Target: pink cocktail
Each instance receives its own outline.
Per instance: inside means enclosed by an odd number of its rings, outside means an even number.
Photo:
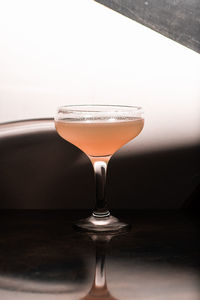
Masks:
[[[143,112],[140,107],[130,106],[89,105],[84,105],[72,106],[64,106],[59,108],[55,120],[56,129],[60,136],[69,142],[80,148],[83,152],[87,154],[93,164],[96,182],[96,206],[92,216],[84,220],[79,221],[76,225],[84,229],[94,231],[110,231],[119,230],[127,226],[116,218],[110,215],[107,206],[105,191],[106,175],[107,165],[109,160],[114,153],[125,144],[136,137],[142,130],[144,125]]]

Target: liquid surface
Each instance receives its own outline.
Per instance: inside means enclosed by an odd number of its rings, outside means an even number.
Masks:
[[[55,122],[56,129],[60,136],[66,140],[70,142],[82,150],[82,151],[91,156],[106,156],[111,155],[114,153],[125,144],[134,138],[140,133],[143,128],[144,124],[144,119],[140,118],[122,120],[111,121],[87,122],[79,122],[64,120],[60,120]]]

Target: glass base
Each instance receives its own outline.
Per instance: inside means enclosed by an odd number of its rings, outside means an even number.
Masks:
[[[91,216],[85,219],[83,219],[75,223],[75,226],[82,230],[96,232],[113,232],[122,231],[130,227],[130,225],[122,222],[117,219],[117,218],[110,215],[109,216],[100,218],[101,217],[97,217]]]

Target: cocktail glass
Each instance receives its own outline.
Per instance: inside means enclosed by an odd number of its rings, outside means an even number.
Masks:
[[[106,175],[108,162],[113,154],[125,144],[136,137],[142,130],[144,125],[143,111],[141,107],[133,106],[107,105],[68,105],[66,106],[59,107],[55,119],[55,126],[58,133],[61,137],[79,148],[88,156],[93,166],[94,170],[96,185],[96,201],[95,208],[91,216],[85,219],[76,222],[76,226],[84,230],[97,232],[116,231],[122,230],[129,225],[120,221],[109,213],[106,192]]]

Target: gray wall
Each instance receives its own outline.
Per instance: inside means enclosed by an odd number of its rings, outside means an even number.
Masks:
[[[138,0],[94,0],[105,5],[116,11],[166,36],[189,48],[200,53],[200,0],[148,0],[144,1]]]

